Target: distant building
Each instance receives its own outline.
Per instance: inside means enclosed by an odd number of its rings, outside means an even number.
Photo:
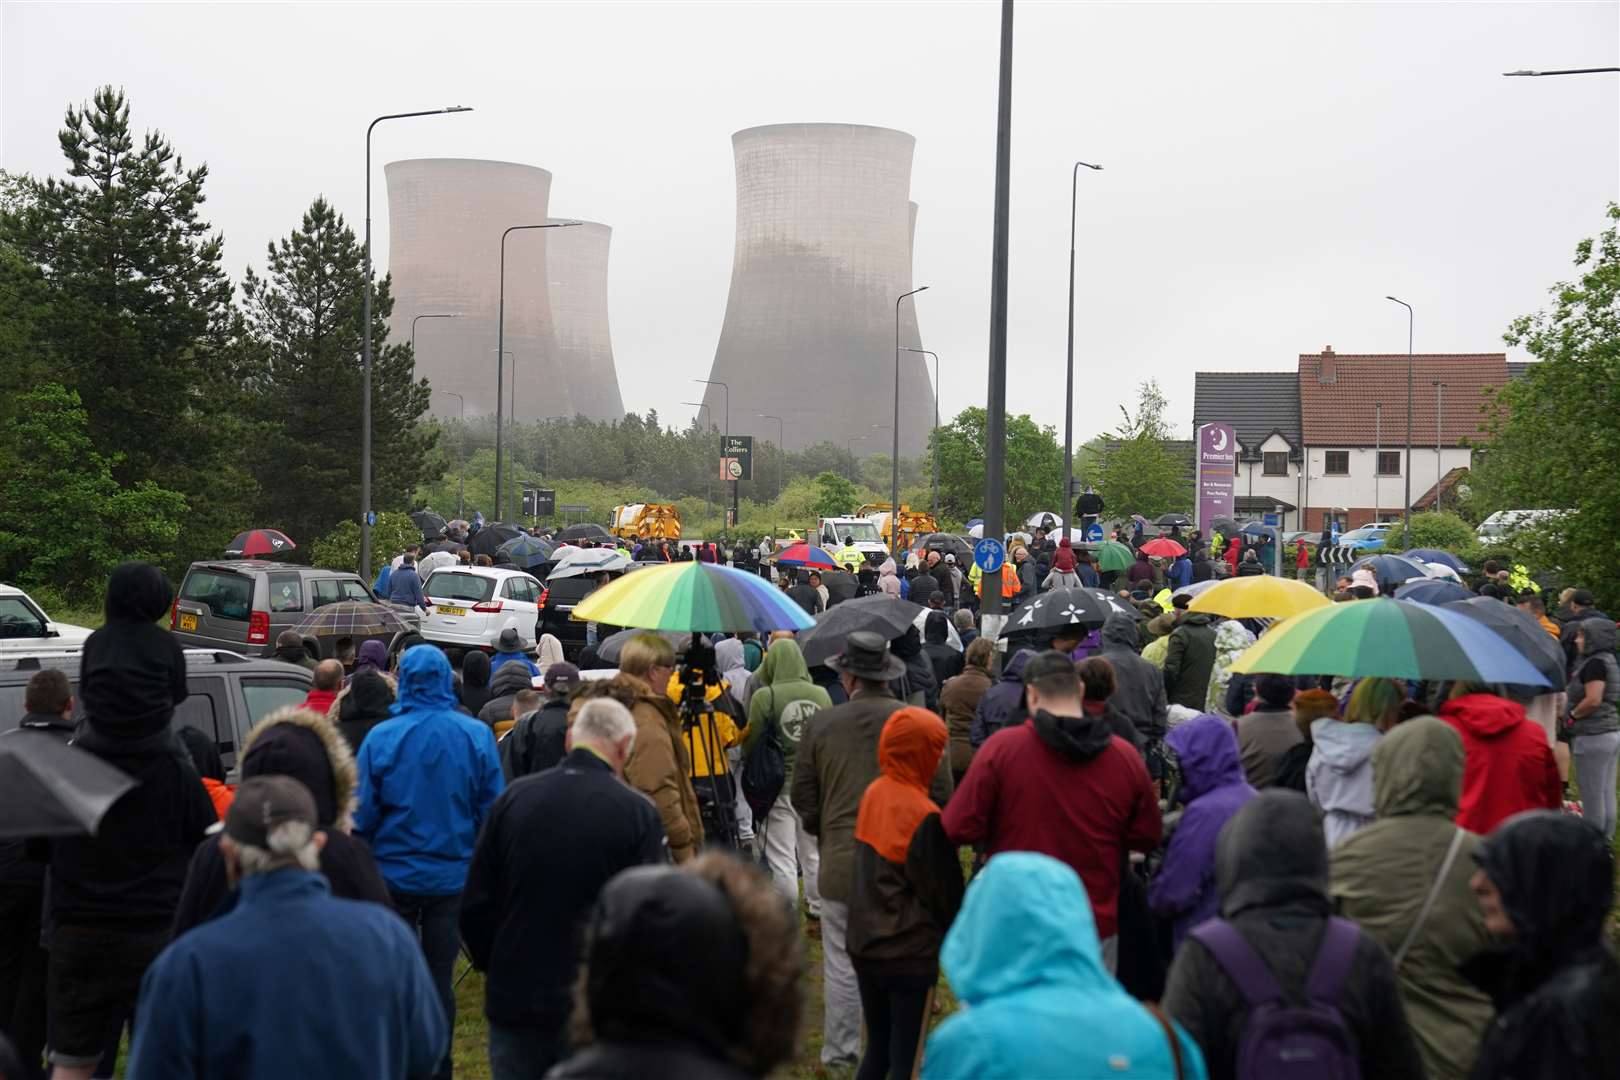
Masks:
[[[1300,465],[1303,459],[1297,374],[1286,372],[1198,372],[1195,377],[1194,430],[1201,424],[1218,422],[1232,425],[1239,447],[1236,464],[1234,511],[1239,518],[1261,520],[1268,514],[1275,514],[1284,530],[1296,529],[1301,498]]]
[[[790,450],[825,441],[848,447],[859,456],[890,451],[895,400],[896,298],[911,289],[915,206],[908,200],[914,137],[886,128],[839,124],[780,124],[741,130],[733,136],[737,191],[736,236],[730,293],[710,377],[728,385],[732,433],[759,431],[761,413],[783,417],[783,439]],[[900,449],[907,457],[923,452],[934,417],[933,389],[923,355],[899,353]],[[899,305],[899,344],[920,347],[916,297]],[[724,425],[728,392],[711,384],[703,397],[715,426]]]
[[[568,395],[574,412],[595,420],[619,421],[625,414],[614,362],[607,307],[609,245],[612,231],[607,225],[584,221],[578,225],[547,232],[546,256],[550,311],[553,319],[557,362],[565,376]]]

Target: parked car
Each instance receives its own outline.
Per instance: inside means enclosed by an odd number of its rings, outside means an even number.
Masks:
[[[1365,551],[1373,551],[1382,549],[1390,526],[1382,524],[1371,524],[1340,534],[1339,545]]]
[[[176,709],[174,722],[200,730],[216,742],[229,773],[228,780],[234,782],[237,750],[253,725],[275,710],[304,702],[312,683],[312,672],[302,667],[273,660],[253,658],[225,650],[186,649],[188,696]],[[77,697],[81,653],[74,651],[41,650],[26,654],[0,656],[0,731],[12,729],[22,715],[26,684],[35,672],[45,668],[57,668],[66,673]],[[76,719],[83,717],[76,706]]]
[[[1508,510],[1494,512],[1481,523],[1477,530],[1478,541],[1484,545],[1496,544],[1507,540],[1513,531],[1556,519],[1571,512],[1566,510],[1542,509]]]
[[[468,566],[432,570],[422,588],[430,606],[420,628],[424,639],[444,647],[481,650],[492,653],[503,629],[514,624],[525,649],[534,647],[542,588],[540,582],[527,572],[505,568]]]
[[[22,651],[36,651],[40,649],[63,650],[78,648],[91,633],[89,628],[50,620],[38,603],[24,591],[11,585],[0,584],[0,656]]]
[[[228,649],[248,655],[273,656],[277,635],[299,623],[311,612],[327,604],[342,601],[376,602],[368,585],[355,573],[256,560],[224,560],[196,562],[189,566],[171,609],[170,628],[183,646],[208,649]]]

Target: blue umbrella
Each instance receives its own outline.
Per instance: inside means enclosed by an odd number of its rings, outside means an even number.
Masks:
[[[1469,572],[1469,567],[1454,555],[1444,550],[1431,548],[1421,548],[1409,550],[1403,553],[1406,557],[1429,563],[1437,563],[1447,566],[1460,574]]]
[[[1486,626],[1511,645],[1556,689],[1563,683],[1565,669],[1563,652],[1557,640],[1547,633],[1534,617],[1514,606],[1489,597],[1472,597],[1443,605],[1445,609],[1468,617]]]
[[[1394,598],[1398,600],[1407,600],[1423,604],[1436,605],[1467,600],[1474,596],[1467,588],[1453,581],[1432,578],[1418,579],[1413,578],[1400,586],[1394,591]]]
[[[528,569],[548,560],[554,551],[554,546],[526,534],[521,534],[499,546],[498,551],[503,552],[509,557],[513,565]]]
[[[1381,592],[1388,593],[1401,584],[1415,578],[1426,578],[1430,576],[1426,568],[1413,559],[1399,555],[1378,555],[1361,560],[1354,565],[1353,570],[1368,569],[1374,573]]]

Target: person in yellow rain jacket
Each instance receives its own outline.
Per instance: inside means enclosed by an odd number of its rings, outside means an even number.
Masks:
[[[695,725],[683,732],[691,765],[690,776],[694,779],[716,776],[730,776],[726,751],[740,742],[742,733],[721,699],[728,689],[723,679],[719,684],[705,686],[704,701],[714,707],[714,733],[718,740],[709,739],[707,724]],[[685,692],[685,686],[678,670],[671,675],[666,692],[671,701],[679,707]]]

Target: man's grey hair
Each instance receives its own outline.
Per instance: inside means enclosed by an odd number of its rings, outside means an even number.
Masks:
[[[600,748],[615,747],[628,736],[632,746],[636,731],[635,722],[629,710],[617,700],[605,697],[591,698],[582,705],[571,723],[574,744],[587,743]]]
[[[319,851],[314,842],[315,827],[303,821],[287,821],[271,828],[268,835],[268,849],[244,843],[233,838],[231,842],[237,854],[240,878],[244,878],[293,866],[310,871],[320,870]]]

